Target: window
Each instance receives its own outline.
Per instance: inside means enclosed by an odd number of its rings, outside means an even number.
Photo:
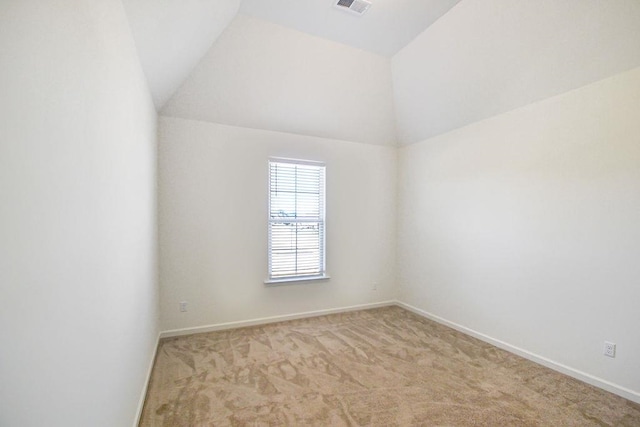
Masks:
[[[269,275],[267,283],[273,283],[327,278],[325,270],[325,167],[323,163],[284,159],[272,159],[269,163],[269,199],[268,240]]]

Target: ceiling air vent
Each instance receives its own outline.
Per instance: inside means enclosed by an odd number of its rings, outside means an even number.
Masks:
[[[336,7],[343,10],[351,12],[358,15],[363,15],[370,7],[372,3],[366,0],[337,0]]]

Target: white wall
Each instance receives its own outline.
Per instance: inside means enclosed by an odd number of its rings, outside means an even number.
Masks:
[[[3,427],[48,426],[132,426],[157,338],[156,231],[155,171],[156,145],[156,116],[120,1],[63,0],[52,2],[13,0],[0,2],[0,118],[0,319],[0,423]]]
[[[385,301],[395,298],[395,215],[396,152],[394,148],[259,130],[255,130],[182,119],[160,117],[159,173],[161,296],[162,326],[165,330],[200,326]],[[331,279],[327,281],[281,286],[266,286],[262,283],[267,276],[267,218],[268,160],[270,156],[297,158],[324,161],[327,166],[327,269]],[[180,300],[188,301],[188,312],[180,313]],[[376,292],[370,288],[373,282],[380,283]]]
[[[383,145],[395,145],[396,140],[389,59],[254,18],[238,15],[217,40],[196,68],[162,110],[162,115],[208,121],[223,124]]]
[[[541,0],[533,1],[494,0],[472,1],[460,2],[391,59],[400,142],[405,144],[414,143],[447,131],[541,100],[630,69],[640,66],[640,0]]]
[[[401,149],[399,157],[399,299],[436,316],[617,385],[616,392],[640,402],[639,337],[640,251],[640,67],[581,88]],[[619,348],[615,360],[602,356],[604,340],[615,342]]]

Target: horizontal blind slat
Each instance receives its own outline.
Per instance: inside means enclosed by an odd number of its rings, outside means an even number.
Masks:
[[[270,277],[289,277],[323,273],[324,267],[324,196],[325,166],[284,162],[270,161],[269,222],[269,263]]]

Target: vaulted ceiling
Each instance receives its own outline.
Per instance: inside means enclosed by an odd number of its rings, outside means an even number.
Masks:
[[[160,109],[187,77],[216,39],[236,15],[240,4],[240,0],[122,0],[127,14],[142,66],[147,78],[156,108]]]
[[[482,0],[372,0],[373,6],[362,16],[355,16],[335,7],[336,0],[122,0],[156,107],[163,114],[234,125],[386,145],[408,144],[559,94],[640,65],[640,0]]]
[[[355,16],[333,6],[337,0],[243,0],[239,12],[317,36],[388,57],[391,57],[458,3],[461,0],[373,0],[370,8],[363,16]]]
[[[238,13],[244,14],[353,47],[389,57],[394,54],[461,0],[373,0],[373,6],[362,16],[353,15],[335,7],[335,0],[122,0],[125,7],[144,71],[148,79],[156,107],[160,109],[187,77],[212,44]]]
[[[481,0],[464,0],[392,58],[392,68],[398,135],[401,144],[416,142],[577,88],[627,70],[640,66],[640,0]]]

